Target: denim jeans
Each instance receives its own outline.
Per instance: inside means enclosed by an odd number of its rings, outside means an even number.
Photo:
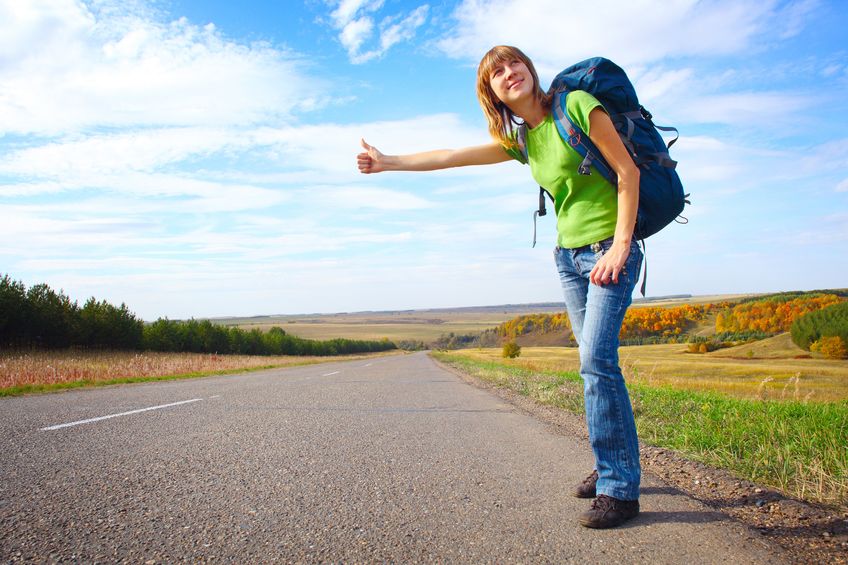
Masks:
[[[575,249],[556,248],[554,253],[571,327],[579,347],[580,373],[584,383],[585,408],[589,434],[599,476],[596,489],[597,493],[625,500],[638,500],[641,473],[637,434],[630,400],[619,364],[618,350],[619,334],[625,313],[632,300],[632,292],[637,282],[642,261],[642,253],[635,241],[631,243],[630,254],[617,282],[600,286],[589,282],[589,275],[594,265],[611,246],[612,237],[601,242]]]

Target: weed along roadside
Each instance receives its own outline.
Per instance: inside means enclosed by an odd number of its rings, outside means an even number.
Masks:
[[[275,356],[223,355],[192,353],[62,350],[52,351],[35,351],[22,352],[0,352],[0,397],[63,390],[73,388],[192,378],[241,373],[275,368],[342,361],[397,354],[397,351],[389,352],[317,357],[313,356]]]
[[[730,395],[629,382],[645,469],[683,491],[731,515],[800,554],[813,551],[827,562],[845,562],[848,550],[848,401],[820,402],[734,398]],[[584,411],[582,381],[576,371],[521,366],[516,360],[484,358],[479,349],[432,353],[433,358],[469,378],[475,384],[486,387],[546,419],[552,412],[570,420],[571,431],[586,434],[579,417]],[[830,552],[842,556],[843,561],[833,560]],[[486,352],[492,357],[501,352]]]

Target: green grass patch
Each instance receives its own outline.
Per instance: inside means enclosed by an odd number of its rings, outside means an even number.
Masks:
[[[713,466],[731,470],[739,476],[780,490],[798,498],[839,505],[848,503],[848,401],[823,403],[813,402],[740,399],[712,392],[687,391],[664,386],[651,386],[630,382],[629,388],[640,439],[647,444],[675,449],[686,456]],[[582,381],[577,373],[548,370],[535,370],[467,357],[459,353],[433,353],[434,357],[460,370],[500,387],[510,389],[544,404],[559,407],[580,414],[584,413]]]

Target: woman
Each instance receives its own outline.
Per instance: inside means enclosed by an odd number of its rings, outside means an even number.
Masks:
[[[643,255],[633,238],[638,203],[639,173],[602,105],[591,95],[582,91],[569,92],[566,105],[570,116],[590,138],[616,174],[619,182],[615,188],[597,173],[587,176],[576,173],[582,158],[562,140],[551,117],[551,98],[542,91],[533,63],[517,48],[498,45],[486,54],[478,67],[477,93],[494,141],[480,146],[403,155],[385,155],[362,140],[364,151],[357,156],[359,170],[366,174],[392,170],[419,171],[498,163],[519,158],[513,125],[518,118],[527,125],[526,144],[528,160],[534,180],[552,194],[557,217],[558,242],[554,253],[571,325],[579,347],[588,428],[597,468],[573,492],[580,498],[595,498],[590,509],[580,516],[581,525],[596,528],[615,527],[639,514],[640,468],[637,436],[630,400],[618,362],[618,336],[639,272]]]

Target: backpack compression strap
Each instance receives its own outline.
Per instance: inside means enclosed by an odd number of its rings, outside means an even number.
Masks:
[[[533,239],[532,246],[534,249],[536,242],[537,237],[536,222],[537,218],[546,215],[545,195],[546,193],[551,200],[553,204],[554,201],[553,196],[542,187],[540,185],[539,190],[539,205],[537,210],[533,214],[533,227]]]
[[[540,185],[539,190],[539,200],[538,209],[533,214],[533,236],[532,247],[535,248],[537,237],[537,218],[547,215],[545,200],[545,193],[554,202],[553,196],[542,187]],[[517,128],[516,140],[519,150],[519,152],[523,159],[523,164],[528,164],[529,160],[526,142],[526,125],[522,124]]]
[[[652,122],[652,114],[640,105],[639,110],[612,115],[611,119],[623,143],[630,153],[637,166],[653,161],[664,167],[675,169],[678,162],[670,158],[668,151],[660,152],[640,151],[640,147],[633,143],[632,138],[636,126],[633,120],[644,120],[652,127],[658,130],[676,133],[675,137],[665,146],[669,148],[679,139],[679,131],[675,127],[658,126]]]

